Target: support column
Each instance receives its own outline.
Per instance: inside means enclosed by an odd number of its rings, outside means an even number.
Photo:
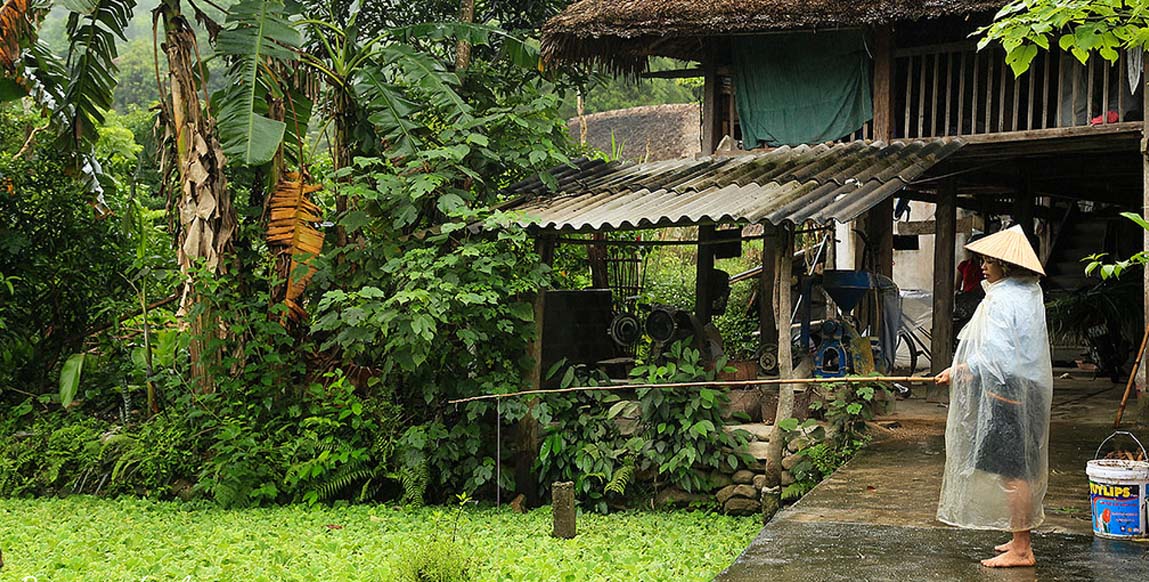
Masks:
[[[888,198],[869,211],[865,223],[866,238],[875,259],[875,263],[872,267],[873,272],[892,278],[893,272],[893,235],[894,231],[893,218],[894,202],[892,198]]]
[[[712,318],[713,291],[712,276],[714,265],[714,259],[713,246],[706,243],[714,240],[715,225],[700,225],[698,229],[697,266],[695,293],[695,314],[703,325],[711,322]]]
[[[892,29],[888,25],[874,29],[874,80],[872,101],[873,105],[873,139],[877,141],[889,142],[894,136],[895,127],[893,105],[894,45]]]
[[[721,85],[718,73],[717,59],[712,51],[705,59],[702,64],[704,80],[702,112],[701,141],[701,154],[708,156],[714,153],[722,137],[722,129],[720,124],[721,90]]]
[[[1023,166],[1022,175],[1019,180],[1014,199],[1013,217],[1017,224],[1021,226],[1032,246],[1037,249],[1034,227],[1035,207],[1036,203],[1035,194],[1032,189],[1032,183],[1029,168]]]
[[[515,450],[515,480],[517,492],[523,495],[528,506],[535,507],[539,506],[538,489],[533,468],[540,446],[539,424],[532,413],[538,399],[532,399],[528,404],[528,410],[517,423]],[[528,377],[531,389],[536,390],[542,389],[543,382],[542,343],[543,338],[546,289],[539,289],[533,303],[534,313],[535,334],[528,348],[532,362]],[[549,265],[553,263],[555,241],[553,235],[543,234],[536,239],[536,250],[543,264]]]
[[[953,322],[955,270],[956,218],[956,205],[957,183],[952,178],[945,181],[938,192],[935,216],[935,240],[932,329],[931,345],[932,363],[932,371],[935,375],[950,366],[953,355]],[[944,400],[947,393],[947,388],[940,389],[931,386],[927,393],[927,399],[933,401]]]
[[[787,225],[779,226],[775,254],[777,276],[775,282],[775,298],[774,313],[777,325],[779,377],[783,379],[793,378],[793,370],[791,346],[790,314],[792,302],[790,295],[794,246],[793,233]],[[768,487],[779,487],[781,477],[781,462],[783,447],[783,435],[779,425],[782,420],[792,417],[794,412],[794,394],[792,385],[780,385],[777,410],[767,452],[766,483]]]
[[[768,223],[764,225],[763,246],[761,261],[762,270],[759,277],[759,353],[765,353],[769,346],[775,343],[778,336],[775,318],[775,281],[777,273],[776,246],[780,243],[776,228]],[[778,393],[773,386],[763,386],[759,388],[760,397],[760,409],[763,423],[768,424],[772,423],[777,410]]]

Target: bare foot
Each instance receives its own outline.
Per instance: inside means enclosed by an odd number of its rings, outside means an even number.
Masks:
[[[1006,552],[1012,549],[1012,539],[1011,541],[995,546],[995,551],[999,552]]]
[[[991,559],[982,560],[981,564],[986,567],[993,568],[1020,567],[1034,567],[1036,562],[1034,554],[1031,551],[1023,553],[1019,553],[1010,549],[1005,552]]]

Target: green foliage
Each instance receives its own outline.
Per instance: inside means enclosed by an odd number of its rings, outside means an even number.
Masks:
[[[747,435],[741,431],[731,434],[723,430],[722,407],[729,401],[725,391],[711,388],[675,390],[636,388],[634,400],[626,400],[614,392],[579,392],[545,397],[535,414],[545,428],[538,463],[543,483],[561,480],[573,480],[577,497],[600,513],[607,510],[609,501],[622,503],[629,486],[640,484],[639,475],[646,475],[661,484],[677,486],[687,491],[702,491],[708,486],[707,475],[715,469],[733,470],[748,460],[733,452],[745,447]],[[686,340],[671,345],[660,362],[640,363],[632,372],[632,381],[639,383],[664,383],[714,380],[714,371],[703,368],[699,352]],[[595,385],[605,379],[573,367],[564,374],[563,384]]]
[[[1086,276],[1097,272],[1103,281],[1119,278],[1125,271],[1135,266],[1143,266],[1149,263],[1149,252],[1141,251],[1126,259],[1110,263],[1105,262],[1106,254],[1096,254],[1085,257],[1081,260],[1087,263],[1085,270]],[[1130,212],[1122,212],[1122,216],[1135,223],[1143,229],[1149,232],[1149,223],[1141,215]],[[1124,318],[1116,318],[1120,320]]]
[[[810,406],[811,410],[824,415],[828,429],[823,429],[813,418],[801,423],[795,418],[784,419],[779,425],[785,432],[788,440],[792,438],[804,438],[808,444],[796,453],[801,458],[790,470],[795,479],[794,483],[784,488],[782,492],[782,499],[798,499],[856,454],[871,438],[866,432],[866,421],[872,419],[876,396],[882,391],[887,399],[891,393],[882,385],[876,384],[831,384],[826,386],[825,401],[815,399]]]
[[[1142,307],[1142,293],[1141,282],[1136,278],[1119,278],[1113,276],[1095,284],[1057,296],[1047,303],[1046,308],[1051,332],[1064,335],[1080,341],[1087,341],[1090,330],[1098,326],[1106,328],[1111,324],[1118,326],[1123,336],[1130,342],[1137,341],[1143,328],[1139,314]]]
[[[58,368],[66,356],[80,352],[85,330],[127,310],[124,290],[129,287],[120,275],[128,270],[131,260],[130,240],[114,220],[95,220],[81,185],[68,177],[70,160],[50,144],[36,142],[22,158],[15,155],[25,140],[20,128],[33,123],[33,118],[6,109],[0,112],[0,124],[8,129],[0,133],[0,175],[5,178],[0,190],[0,273],[15,282],[10,288],[4,285],[4,330],[0,331],[0,398],[10,399],[16,396],[8,390],[17,389],[27,394],[58,393]],[[111,197],[109,201],[115,208],[123,208],[123,202]]]
[[[395,579],[399,582],[466,582],[474,579],[473,573],[474,567],[462,544],[439,534],[407,551],[404,558],[399,563],[399,572]]]
[[[252,166],[261,165],[271,160],[282,142],[287,123],[267,116],[267,101],[269,96],[282,97],[283,90],[272,71],[288,66],[295,61],[295,52],[302,40],[300,33],[290,22],[282,0],[240,0],[229,8],[225,27],[218,35],[214,44],[216,51],[231,63],[228,72],[229,85],[216,99],[220,103],[217,120],[224,153],[232,162]]]
[[[6,431],[0,442],[0,496],[44,495],[97,492],[108,473],[108,467],[103,458],[101,440],[109,428],[108,424],[91,418],[65,419],[58,417],[37,418],[22,431]],[[27,403],[14,410],[20,417],[31,411],[31,405]]]
[[[79,353],[71,356],[65,361],[60,372],[59,385],[59,397],[61,406],[65,408],[70,407],[77,392],[82,372],[85,354]]]
[[[441,532],[450,535],[453,517],[441,508],[406,509],[375,505],[327,507],[292,506],[244,510],[223,510],[203,504],[142,501],[128,498],[112,500],[75,496],[64,499],[0,499],[0,513],[5,519],[0,535],[5,561],[4,578],[97,582],[116,580],[246,580],[397,580],[412,546]],[[459,522],[457,547],[474,556],[472,579],[484,582],[518,580],[632,582],[700,582],[711,579],[736,558],[761,528],[760,519],[731,517],[699,512],[627,512],[604,516],[592,514],[579,515],[579,538],[563,543],[548,537],[552,518],[550,508],[541,508],[522,515],[494,507],[468,510]]]
[[[1068,52],[1084,64],[1094,52],[1110,62],[1116,62],[1121,48],[1146,48],[1149,44],[1149,14],[1141,0],[1080,0],[1069,2],[1054,0],[1014,0],[998,11],[993,23],[979,30],[977,34],[983,35],[978,48],[983,48],[992,42],[1000,42],[1007,53],[1006,60],[1018,77],[1026,71],[1040,50],[1050,50],[1054,41],[1061,50]]]
[[[470,497],[464,493],[456,496],[458,503],[453,525],[446,523],[446,515],[440,512],[433,514],[433,520],[435,533],[422,540],[414,547],[408,549],[400,563],[399,573],[396,579],[402,582],[465,582],[473,580],[479,562],[470,549],[458,539],[460,521],[467,504],[471,502]],[[446,534],[449,525],[451,531],[450,535]]]
[[[64,3],[70,11],[67,24],[67,31],[70,45],[68,63],[70,72],[66,95],[59,106],[71,109],[69,132],[77,144],[96,141],[98,127],[103,124],[105,112],[112,107],[114,89],[117,81],[116,59],[118,55],[117,39],[125,40],[124,31],[131,19],[136,0],[70,0]]]

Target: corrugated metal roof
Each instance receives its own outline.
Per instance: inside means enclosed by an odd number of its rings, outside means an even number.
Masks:
[[[524,223],[547,229],[570,231],[599,231],[730,222],[775,224],[853,220],[907,185],[964,145],[957,139],[887,143],[857,142],[779,148],[768,152],[728,157],[713,157],[639,164],[619,161],[581,160],[552,172],[559,185],[553,193],[537,178],[511,186],[511,193],[526,197],[510,209],[527,214]]]

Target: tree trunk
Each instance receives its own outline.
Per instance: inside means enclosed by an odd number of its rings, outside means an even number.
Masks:
[[[777,323],[778,343],[778,358],[779,378],[788,379],[793,377],[793,368],[790,325],[791,319],[791,299],[790,295],[794,246],[793,234],[787,226],[779,226],[776,241],[776,255],[775,262],[777,274],[775,286],[775,319]],[[783,432],[779,426],[782,421],[793,416],[794,398],[792,385],[779,385],[779,394],[777,410],[767,452],[766,478],[768,487],[779,487],[781,480],[781,462],[783,451]]]
[[[456,61],[456,71],[461,73],[468,68],[471,61],[471,44],[463,39],[457,42]],[[474,0],[461,0],[459,18],[460,22],[469,24],[474,22]]]
[[[196,60],[196,44],[194,32],[180,12],[178,0],[166,0],[157,7],[157,18],[163,18],[165,36],[162,48],[167,58],[169,73],[169,123],[175,141],[179,186],[177,194],[179,221],[177,258],[182,273],[185,277],[180,312],[191,321],[185,321],[192,336],[190,346],[192,382],[195,389],[204,393],[214,391],[213,369],[220,359],[221,351],[217,339],[219,328],[215,315],[196,289],[196,277],[213,277],[222,272],[237,224],[223,169],[225,161],[213,122],[201,105],[197,80],[201,64]]]

